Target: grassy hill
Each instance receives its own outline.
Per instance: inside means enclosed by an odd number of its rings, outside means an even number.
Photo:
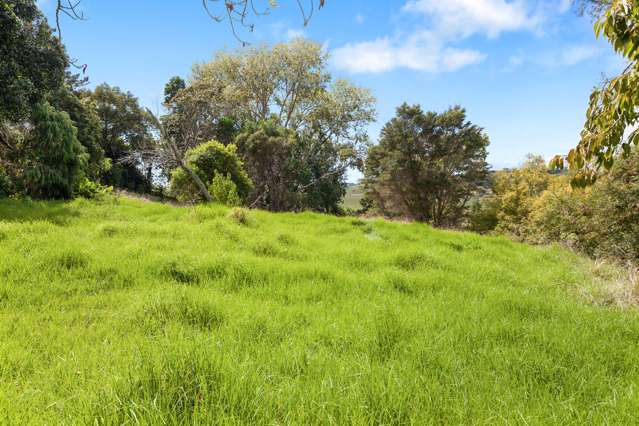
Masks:
[[[100,203],[78,200],[71,203],[0,201],[0,424],[118,423],[167,424],[507,424],[633,424],[639,411],[639,315],[637,311],[593,304],[588,297],[603,298],[585,260],[558,248],[535,248],[496,238],[435,230],[420,224],[411,225],[306,214],[273,214],[251,210],[245,218],[219,206],[182,208],[121,198]]]

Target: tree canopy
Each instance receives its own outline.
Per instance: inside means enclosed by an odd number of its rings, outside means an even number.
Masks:
[[[484,182],[488,173],[486,158],[489,141],[482,129],[466,120],[466,111],[460,107],[454,107],[442,113],[423,112],[420,106],[404,104],[397,109],[396,116],[383,127],[379,144],[371,148],[366,162],[364,183],[367,196],[382,213],[393,216],[402,216],[421,221],[431,222],[438,226],[455,224],[461,217],[464,208],[472,195]]]
[[[48,92],[57,88],[63,83],[68,60],[63,47],[54,36],[44,17],[33,0],[10,0],[0,2],[0,121],[9,120],[15,122],[26,119],[35,105],[43,101]]]

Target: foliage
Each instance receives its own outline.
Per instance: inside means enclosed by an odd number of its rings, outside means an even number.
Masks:
[[[224,175],[216,172],[209,187],[209,191],[215,200],[227,206],[233,207],[241,205],[241,201],[237,191],[237,186],[232,179],[230,174]]]
[[[83,145],[89,155],[87,171],[87,176],[94,181],[98,181],[104,173],[109,171],[110,166],[110,162],[105,156],[105,152],[101,142],[102,129],[100,119],[97,113],[96,105],[91,96],[87,96],[87,92],[82,92],[79,87],[82,83],[77,76],[68,74],[65,85],[61,87],[50,95],[51,103],[55,108],[68,113],[76,128],[78,141]]]
[[[602,166],[609,170],[617,155],[629,156],[633,145],[639,145],[639,88],[639,3],[635,0],[613,0],[595,24],[595,32],[597,36],[603,35],[611,44],[616,52],[621,55],[628,61],[628,65],[620,75],[608,80],[591,94],[586,123],[582,132],[579,144],[564,157],[556,156],[551,163],[553,167],[564,168],[566,163],[573,169],[577,171],[573,178],[573,184],[577,186],[592,184],[597,178],[596,170]]]
[[[112,87],[106,84],[98,85],[92,92],[86,92],[87,102],[94,104],[99,119],[100,131],[99,144],[105,152],[105,156],[111,159],[111,167],[103,174],[102,183],[139,192],[149,192],[152,186],[153,164],[148,164],[142,161],[135,153],[143,150],[152,144],[152,139],[149,116],[146,111],[140,106],[137,98],[129,92],[124,92],[117,87]]]
[[[91,199],[100,200],[104,199],[107,195],[111,195],[113,192],[113,187],[102,185],[99,183],[91,180],[86,178],[80,181],[74,191],[74,197],[81,197],[87,199]]]
[[[168,107],[174,105],[174,99],[178,94],[182,90],[186,88],[186,82],[182,78],[178,76],[174,76],[169,80],[165,86],[164,91],[164,105]]]
[[[639,150],[635,149],[628,158],[617,159],[609,172],[603,174],[593,186],[584,190],[572,190],[565,180],[560,180],[550,187],[535,203],[530,219],[531,232],[530,241],[543,243],[554,242],[562,242],[593,257],[600,258],[607,258],[622,262],[629,261],[639,265]]]
[[[34,127],[26,142],[23,152],[24,184],[26,193],[37,198],[72,198],[74,188],[85,175],[88,157],[86,151],[77,138],[77,131],[67,113],[55,109],[48,104],[40,104],[35,110],[33,115]]]
[[[345,190],[345,181],[346,167],[340,164],[340,157],[335,146],[329,140],[321,140],[312,134],[298,134],[291,130],[278,126],[276,122],[248,123],[236,139],[238,150],[245,162],[248,173],[255,185],[250,198],[254,207],[259,207],[274,211],[285,211],[309,209],[327,212],[337,212]]]
[[[241,200],[245,199],[252,187],[251,180],[245,171],[243,163],[237,154],[235,145],[224,145],[216,141],[210,141],[186,152],[186,163],[209,188],[216,174],[229,177],[236,186],[238,195]],[[203,197],[191,179],[183,168],[176,168],[171,173],[170,191],[179,201],[200,201]]]
[[[201,126],[197,135],[193,135],[192,140],[203,141],[219,137],[221,120],[236,124],[235,129],[241,128],[251,122],[274,121],[277,125],[296,132],[311,133],[316,137],[328,140],[341,151],[342,157],[356,165],[361,161],[361,155],[368,138],[366,129],[375,116],[374,99],[369,90],[354,86],[343,80],[333,82],[328,69],[328,58],[319,44],[302,39],[296,39],[288,43],[279,44],[269,48],[265,47],[246,49],[232,53],[218,53],[211,62],[195,66],[189,85],[174,98],[179,110],[190,112],[183,119],[190,119],[196,115],[201,122],[211,123],[209,126]]]
[[[420,221],[431,222],[437,226],[452,225],[458,223],[470,198],[487,179],[488,167],[486,162],[488,139],[481,128],[467,121],[465,110],[459,107],[454,107],[441,114],[433,112],[424,113],[420,107],[404,104],[397,109],[396,116],[384,126],[379,144],[370,149],[365,170],[365,182],[366,195],[381,213],[391,216],[403,216]]]
[[[496,419],[505,424],[634,424],[636,420],[639,346],[639,315],[635,309],[604,308],[582,297],[606,286],[589,272],[593,264],[559,248],[538,248],[511,242],[504,238],[436,230],[422,224],[405,224],[374,220],[365,222],[310,213],[247,212],[255,226],[241,226],[227,214],[232,210],[214,203],[187,209],[121,197],[118,203],[0,201],[0,413],[5,424],[163,424],[260,425],[283,424],[323,425],[331,418],[335,424],[494,424]],[[595,293],[597,303],[608,299]]]
[[[34,106],[43,101],[49,92],[58,88],[62,85],[68,60],[64,49],[54,36],[45,18],[39,10],[34,0],[2,0],[0,4],[0,61],[0,121],[21,122],[29,117]]]
[[[474,208],[470,217],[470,229],[479,232],[493,231],[515,237],[520,240],[539,244],[560,243],[595,258],[610,259],[620,263],[631,262],[639,265],[639,150],[634,149],[629,157],[616,159],[610,171],[600,174],[596,182],[587,188],[574,188],[571,184],[573,176],[569,174],[555,175],[548,173],[541,157],[530,156],[520,169],[497,172],[493,182],[493,194],[481,200],[480,205]]]
[[[486,225],[492,221],[495,225],[494,229],[498,232],[521,238],[525,238],[528,234],[529,218],[538,197],[548,188],[553,177],[548,170],[543,157],[529,154],[521,168],[496,172],[493,181],[492,189],[493,193],[492,197],[485,201],[482,211],[477,211],[474,220],[481,220],[481,215],[485,216]],[[494,214],[494,219],[489,218]]]

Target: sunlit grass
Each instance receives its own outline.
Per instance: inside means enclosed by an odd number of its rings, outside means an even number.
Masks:
[[[68,203],[0,202],[0,424],[118,423],[185,424],[506,424],[634,423],[639,409],[639,316],[636,310],[599,306],[582,297],[583,289],[597,293],[583,260],[558,248],[535,248],[496,238],[436,230],[423,226],[304,214],[237,213],[219,206],[180,208],[123,199],[98,203],[80,200]]]

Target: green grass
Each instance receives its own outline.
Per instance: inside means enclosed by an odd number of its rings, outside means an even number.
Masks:
[[[252,210],[243,224],[223,206],[186,208],[122,199],[98,203],[81,200],[68,203],[0,201],[0,424],[424,424],[634,424],[639,410],[639,315],[636,310],[593,305],[579,294],[595,285],[582,259],[558,248],[534,248],[498,238],[435,230],[425,226],[329,217],[316,214],[271,214]]]

